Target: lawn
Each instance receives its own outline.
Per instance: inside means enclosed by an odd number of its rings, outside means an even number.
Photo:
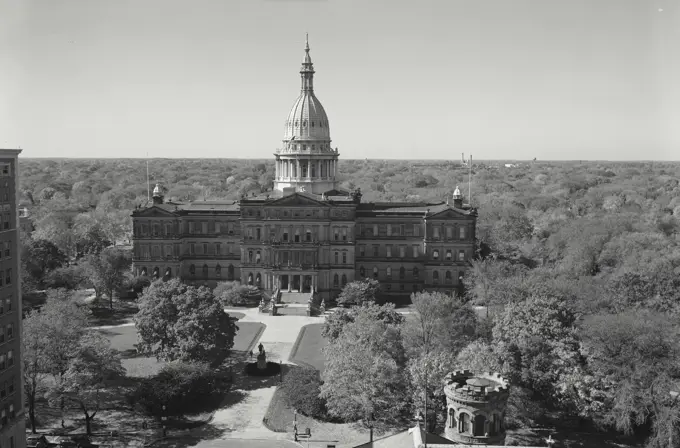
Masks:
[[[137,332],[134,325],[126,325],[117,327],[98,330],[110,340],[112,347],[120,352],[123,359],[123,365],[126,370],[128,377],[147,377],[152,376],[158,372],[162,367],[164,363],[158,361],[153,357],[138,355],[135,348],[137,341]],[[233,352],[244,353],[252,349],[265,327],[264,324],[252,322],[237,322],[237,331],[232,349]]]
[[[302,328],[292,349],[289,357],[289,361],[304,366],[316,369],[323,374],[325,361],[322,349],[328,342],[323,338],[321,332],[324,324],[308,324]]]

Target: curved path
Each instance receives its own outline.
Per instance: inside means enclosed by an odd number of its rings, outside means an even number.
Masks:
[[[236,384],[236,392],[242,395],[237,403],[221,408],[215,412],[211,425],[221,433],[218,439],[285,440],[290,438],[290,434],[274,432],[265,427],[262,422],[279,380],[275,378],[263,387],[249,389],[239,384],[248,380],[243,378]],[[279,362],[286,364],[291,364],[288,359],[300,331],[303,326],[313,323],[324,323],[325,317],[287,316],[273,316],[259,313],[258,308],[245,309],[239,308],[227,308],[227,312],[233,311],[245,314],[238,322],[260,322],[267,326],[256,344],[261,343],[264,347],[268,361]],[[217,447],[214,436],[211,440],[205,440],[194,446],[201,448]]]

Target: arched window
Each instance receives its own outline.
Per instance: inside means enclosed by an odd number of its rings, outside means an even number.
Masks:
[[[446,271],[445,276],[445,282],[448,284],[452,283],[452,276],[451,271]]]
[[[445,256],[447,261],[451,261],[452,259],[452,252],[451,250],[447,250],[446,252],[446,256]]]
[[[378,279],[378,269],[379,268],[375,267],[373,269],[373,277],[376,279]]]
[[[227,274],[227,278],[229,281],[233,281],[234,277],[234,266],[230,264],[228,267]]]
[[[456,427],[455,412],[453,408],[450,408],[449,411],[448,416],[449,414],[449,423],[448,427],[450,428],[454,428]]]
[[[253,283],[253,274],[251,273],[249,273],[247,283],[250,285],[254,284]]]
[[[338,287],[339,285],[339,278],[338,274],[334,274],[333,283],[334,287]]]
[[[208,277],[209,268],[207,264],[204,264],[202,268],[202,272],[204,277]]]
[[[196,271],[195,265],[191,264],[189,268],[190,275],[195,275],[195,271]]]
[[[256,276],[256,286],[260,287],[261,285],[261,275],[259,272]]]
[[[256,253],[256,259],[255,257],[256,263],[260,263],[261,261],[261,252],[258,250]]]
[[[438,260],[439,258],[439,251],[435,249],[434,251],[433,249],[432,255],[434,260]]]
[[[146,267],[142,267],[141,270],[140,275],[143,276],[147,276],[147,269]]]
[[[388,266],[386,269],[386,275],[387,279],[391,279],[392,275],[392,272],[391,267]]]
[[[347,283],[347,277],[344,273],[342,276],[342,286],[344,287]]]
[[[468,414],[462,411],[459,415],[459,428],[458,428],[460,433],[469,433],[470,431],[470,418]]]
[[[406,271],[404,267],[402,266],[400,269],[399,274],[399,278],[404,280]]]
[[[438,271],[434,271],[432,275],[433,281],[433,282],[436,286],[439,282],[439,275]]]
[[[485,429],[486,423],[486,419],[484,415],[478,415],[474,417],[474,422],[473,435],[476,436],[485,436],[486,431]]]
[[[172,277],[172,271],[170,267],[168,267],[166,268],[165,277],[168,278],[168,279]]]
[[[413,270],[413,277],[416,279],[420,278],[419,277],[419,271],[417,267],[414,267]]]
[[[159,271],[160,271],[158,267],[154,267],[153,273],[153,277],[156,279],[160,278],[159,277]]]
[[[215,273],[216,277],[221,277],[221,267],[218,263],[215,268]]]
[[[365,269],[362,265],[359,270],[360,277],[363,279],[365,276]]]

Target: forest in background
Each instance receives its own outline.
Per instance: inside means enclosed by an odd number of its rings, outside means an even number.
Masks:
[[[680,163],[664,162],[533,162],[507,167],[498,162],[475,163],[472,168],[472,205],[478,209],[477,256],[465,278],[467,303],[505,310],[481,324],[475,340],[458,353],[457,362],[463,367],[498,370],[509,376],[514,387],[512,419],[524,427],[554,411],[562,418],[577,416],[605,428],[648,436],[649,446],[659,446],[677,432],[680,410],[676,392],[680,390],[680,341],[678,337],[680,310]],[[32,240],[50,242],[71,260],[103,242],[129,243],[132,209],[147,201],[146,163],[142,160],[20,159],[21,193],[36,227]],[[361,188],[364,201],[445,201],[458,185],[467,197],[468,168],[452,162],[340,160],[339,183],[345,189]],[[161,182],[167,190],[165,199],[177,201],[231,199],[266,191],[272,188],[274,161],[242,160],[155,159],[150,162],[151,183]]]

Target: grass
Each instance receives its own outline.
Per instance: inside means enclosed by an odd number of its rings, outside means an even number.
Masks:
[[[325,367],[325,361],[322,349],[328,342],[323,338],[321,332],[324,324],[308,324],[302,328],[292,349],[289,358],[290,361],[300,365],[306,366],[317,370],[323,374]]]
[[[282,390],[278,387],[273,396],[265,415],[265,423],[268,428],[274,431],[292,433],[294,420],[297,420],[298,431],[303,432],[309,427],[314,439],[327,441],[331,444],[334,439],[338,447],[352,447],[369,441],[369,430],[355,423],[333,423],[320,421],[298,413],[296,417],[293,410],[287,404]],[[377,427],[374,431],[374,439],[390,435],[395,431],[382,433]]]
[[[123,359],[123,365],[126,370],[128,377],[147,377],[152,376],[159,372],[165,362],[158,362],[155,357],[144,356],[137,354],[135,347],[137,343],[137,333],[136,328],[132,325],[116,327],[98,330],[109,339],[112,347],[120,352]],[[239,322],[232,349],[233,352],[239,352],[244,353],[250,351],[266,326],[264,324],[252,322]]]

